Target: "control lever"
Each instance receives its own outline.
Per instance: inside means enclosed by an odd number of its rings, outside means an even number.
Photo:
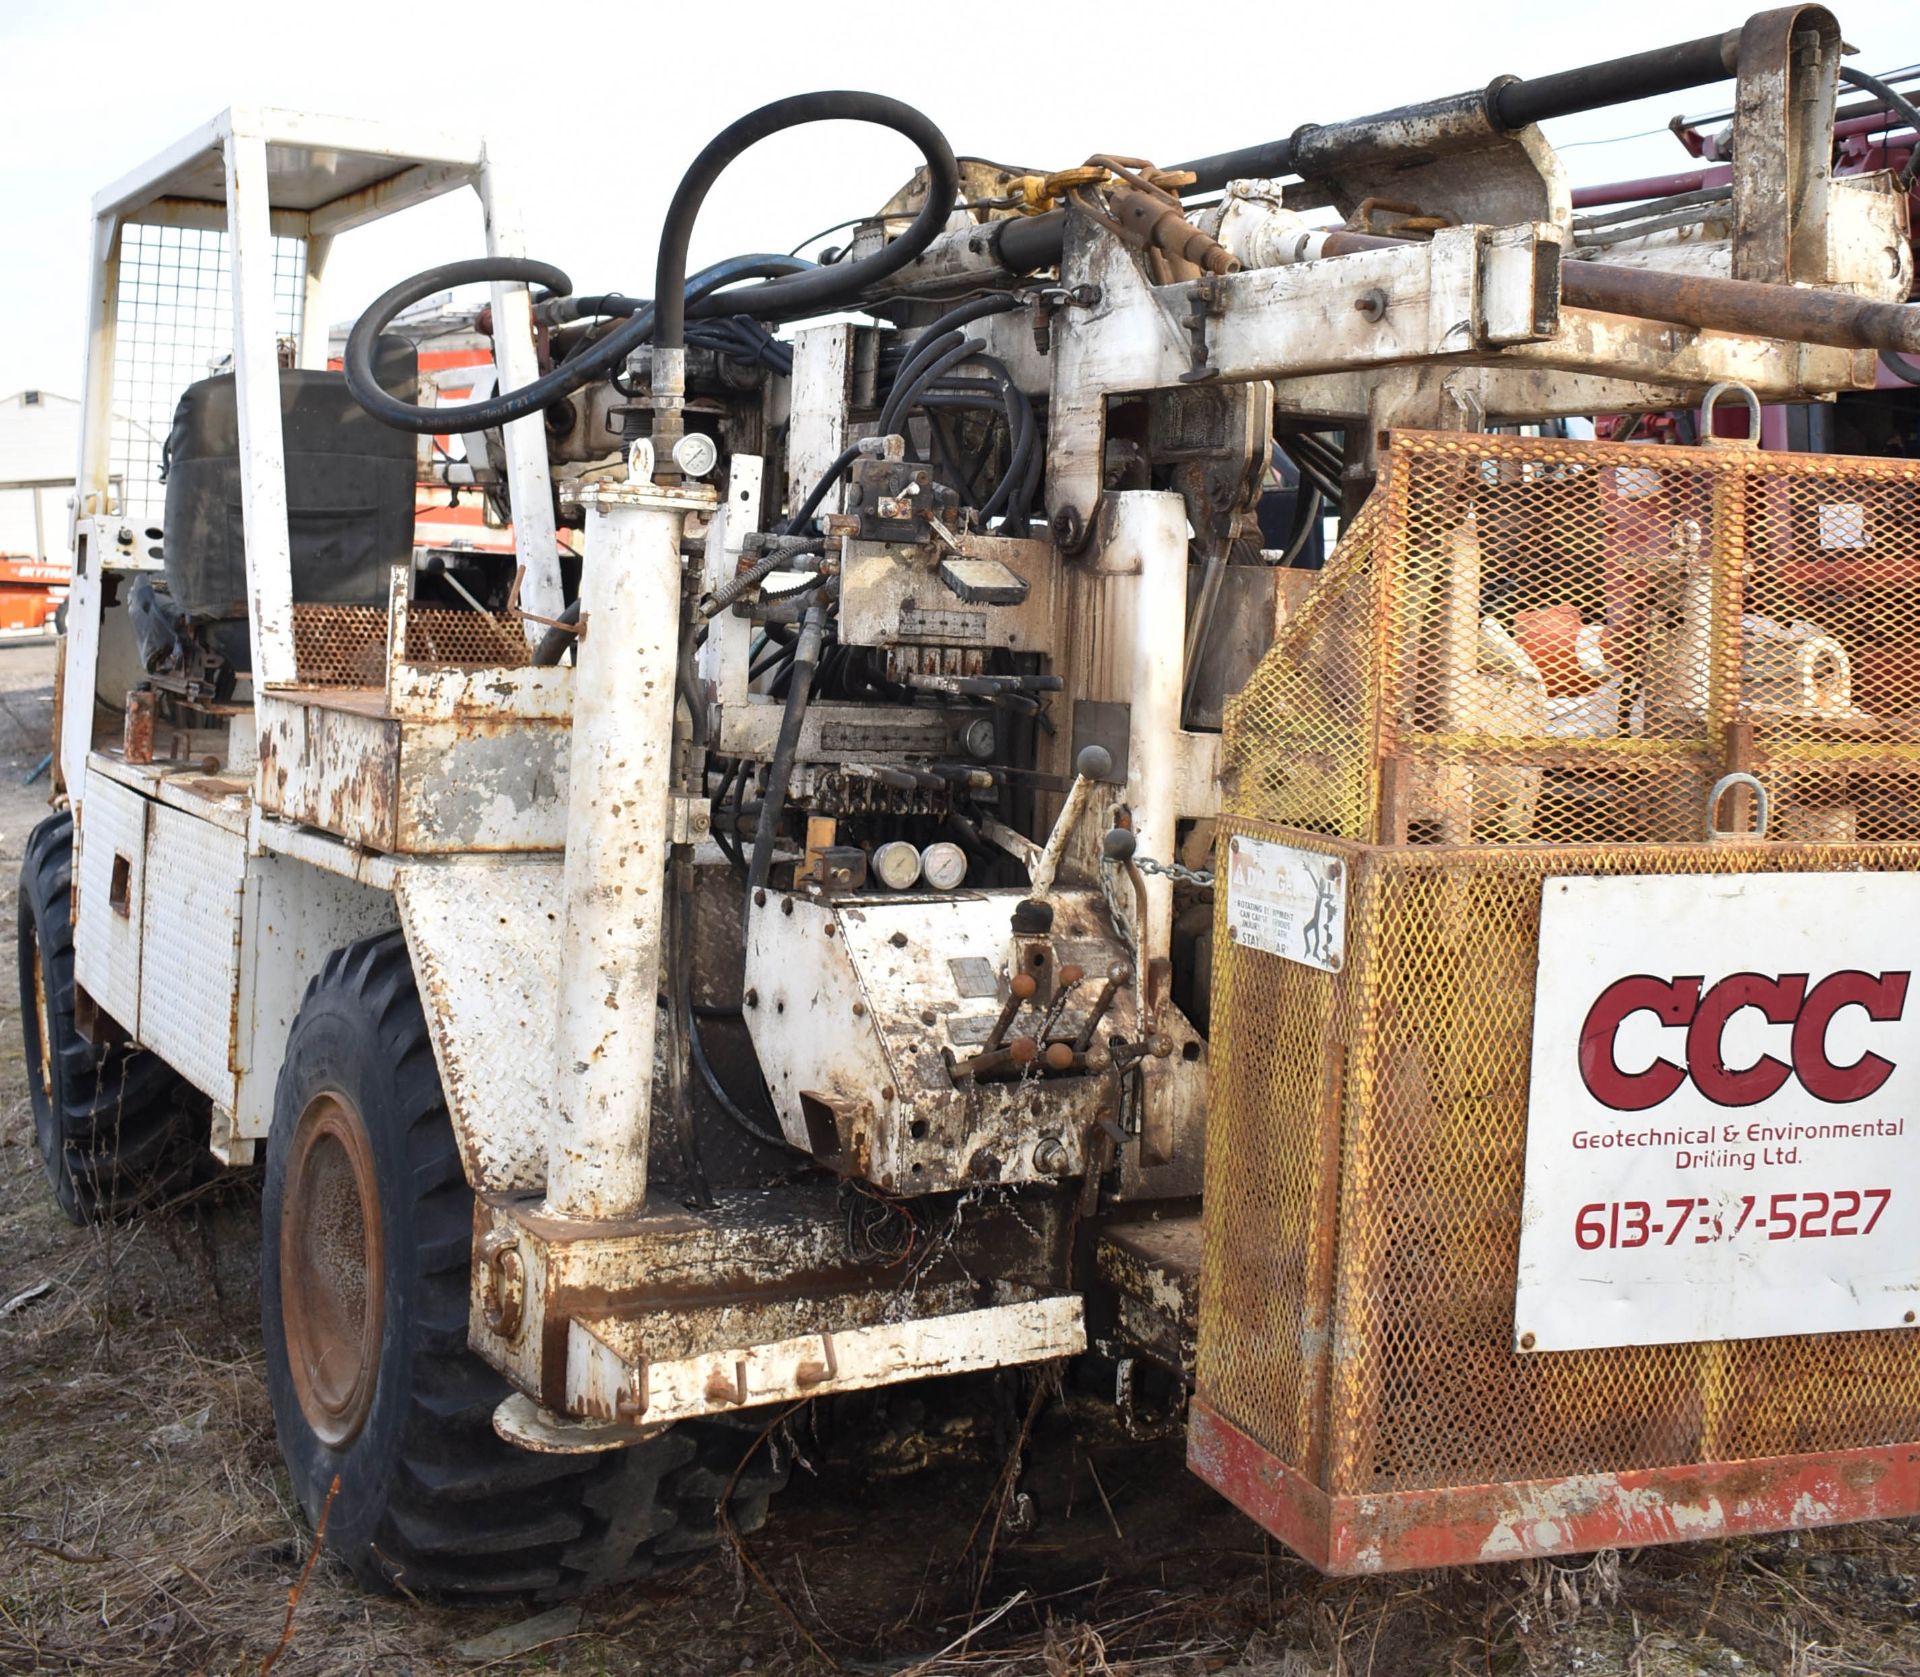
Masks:
[[[1091,1048],[1095,1033],[1110,1007],[1117,991],[1131,977],[1131,968],[1126,962],[1116,961],[1109,967],[1105,981],[1081,1030],[1072,1045],[1074,1053],[1084,1054]]]
[[[967,1061],[950,1066],[949,1075],[955,1082],[1021,1071],[1033,1064],[1040,1054],[1039,1044],[1032,1037],[1019,1037],[1002,1048],[984,1049]]]
[[[1096,786],[1112,773],[1112,758],[1108,751],[1096,744],[1082,748],[1076,759],[1076,777],[1068,791],[1064,803],[1040,854],[1030,869],[1031,895],[1044,896],[1050,891],[1066,847],[1086,809]]]
[[[1023,1004],[1035,995],[1037,988],[1036,980],[1027,973],[1016,973],[1010,979],[1008,996],[983,1046],[983,1050],[990,1052],[998,1049]]]

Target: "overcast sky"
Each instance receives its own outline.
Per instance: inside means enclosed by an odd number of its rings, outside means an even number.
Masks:
[[[790,93],[831,86],[882,90],[920,105],[943,127],[956,151],[1051,170],[1107,150],[1168,163],[1417,99],[1484,85],[1497,73],[1540,74],[1717,31],[1741,21],[1740,0],[1612,0],[1604,6],[1501,0],[1446,6],[1427,0],[1099,5],[833,6],[741,0],[547,8],[514,0],[464,0],[440,6],[336,0],[321,4],[0,0],[0,394],[31,386],[78,395],[83,366],[88,216],[92,194],[230,104],[280,105],[477,131],[521,166],[530,252],[567,268],[582,291],[650,292],[657,223],[683,167],[714,132],[750,107]],[[744,250],[785,250],[824,225],[875,207],[900,185],[915,161],[906,142],[882,131],[830,125],[770,140],[724,178],[697,227],[691,266]],[[329,314],[343,320],[389,283],[432,262],[482,253],[473,195],[466,192],[341,239],[329,275]],[[1725,86],[1570,118],[1548,127],[1576,185],[1686,167],[1689,159],[1663,128],[1675,111],[1726,108]],[[1920,60],[1920,2],[1853,0],[1836,9],[1861,66],[1882,70]]]

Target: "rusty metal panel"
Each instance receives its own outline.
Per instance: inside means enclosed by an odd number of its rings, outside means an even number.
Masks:
[[[1082,1303],[1075,1294],[900,1321],[879,1321],[835,1331],[803,1334],[768,1343],[730,1345],[685,1358],[649,1360],[644,1350],[622,1353],[602,1335],[622,1322],[575,1318],[569,1325],[567,1411],[608,1422],[624,1416],[650,1424],[667,1423],[738,1408],[867,1389],[914,1380],[1073,1357],[1087,1348]]]
[[[1808,1528],[1909,1515],[1920,1505],[1920,1447],[1899,1445],[1784,1457],[1758,1462],[1712,1463],[1410,1493],[1389,1498],[1330,1496],[1267,1451],[1200,1399],[1190,1413],[1188,1464],[1195,1472],[1323,1572],[1352,1575],[1482,1563]]]
[[[241,906],[246,870],[244,837],[170,807],[158,806],[151,810],[148,828],[145,909],[141,934],[139,1039],[220,1105],[230,1110],[234,1099]]]
[[[537,1189],[545,1180],[547,1130],[552,1110],[553,1069],[547,1052],[557,1019],[561,861],[560,857],[403,866],[394,889],[443,1086],[470,1185],[483,1192]]]
[[[302,687],[378,688],[384,684],[388,649],[388,613],[382,607],[301,603],[292,607],[296,679]]]
[[[568,773],[571,729],[563,723],[517,720],[408,721],[401,724],[394,849],[411,854],[563,850],[566,839]]]
[[[144,908],[148,824],[152,803],[90,768],[76,812],[77,921],[75,931],[75,978],[80,987],[123,1028],[138,1037],[141,970],[141,926]]]
[[[261,809],[381,851],[414,854],[559,850],[564,846],[569,729],[564,721],[546,717],[476,717],[398,718],[388,713],[382,692],[344,691],[264,694],[258,708],[261,743],[255,793]]]
[[[1061,1300],[1047,1333],[1077,1331],[1079,1303],[1068,1282],[1069,1205],[1058,1196],[993,1196],[970,1201],[965,1218],[915,1225],[910,1214],[834,1183],[802,1181],[771,1195],[760,1189],[721,1191],[712,1205],[696,1210],[668,1203],[629,1219],[593,1223],[560,1217],[524,1194],[483,1194],[477,1210],[471,1345],[516,1386],[554,1412],[579,1414],[582,1404],[631,1424],[651,1424],[655,1396],[701,1401],[713,1412],[759,1401],[767,1381],[787,1381],[814,1391],[830,1387],[840,1360],[819,1341],[876,1327],[958,1318],[939,1330],[952,1357],[1005,1359],[1004,1319],[982,1308]],[[917,1378],[934,1370],[911,1357],[871,1366],[887,1380]],[[903,1265],[899,1240],[912,1241],[912,1263]],[[753,1363],[743,1390],[738,1363]],[[686,1380],[696,1365],[701,1379],[690,1392]],[[1024,1340],[1029,1355],[1055,1354]],[[813,1362],[812,1381],[792,1378]]]
[[[299,603],[293,607],[296,683],[303,687],[382,688],[386,684],[391,635],[389,610],[376,606]],[[530,654],[520,616],[421,606],[409,602],[404,613],[404,641],[396,662],[425,667],[468,668],[518,668],[528,665]]]
[[[400,725],[380,713],[378,693],[354,705],[268,692],[255,705],[260,734],[255,797],[261,809],[385,852],[396,849],[396,789],[399,773]]]
[[[1201,1217],[1197,1213],[1103,1228],[1095,1244],[1095,1262],[1102,1280],[1112,1289],[1117,1301],[1120,1337],[1175,1370],[1190,1376],[1193,1368],[1202,1247]]]
[[[1506,1530],[1520,1554],[1920,1510],[1917,1488],[1868,1496],[1841,1468],[1852,1452],[1920,1449],[1920,1347],[1909,1329],[1524,1354],[1515,1348],[1514,1310],[1542,883],[1551,876],[1920,872],[1920,568],[1920,469],[1910,463],[1437,435],[1396,438],[1383,485],[1226,719],[1224,846],[1246,835],[1342,858],[1348,879],[1345,963],[1334,973],[1233,944],[1225,890],[1218,912],[1194,1464],[1321,1564],[1349,1569],[1479,1558],[1458,1532]],[[1728,796],[1710,841],[1706,789],[1727,769],[1756,776],[1771,808],[1745,790]],[[1689,1523],[1694,1489],[1737,1484],[1742,1500]],[[1796,1512],[1790,1490],[1823,1470],[1836,1491]],[[1498,1511],[1541,1508],[1537,1538]],[[1521,1488],[1567,1485],[1530,1503]]]
[[[530,663],[530,651],[519,615],[428,607],[409,602],[405,616],[405,640],[399,661],[418,666],[518,668]]]

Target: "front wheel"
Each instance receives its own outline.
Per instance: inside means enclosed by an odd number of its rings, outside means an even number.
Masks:
[[[562,1593],[658,1571],[718,1542],[717,1494],[753,1438],[733,1428],[686,1425],[622,1450],[590,1455],[540,1455],[510,1446],[493,1431],[492,1413],[510,1389],[466,1344],[473,1204],[401,935],[393,932],[337,951],[310,985],[292,1029],[276,1092],[263,1204],[262,1297],[268,1384],[281,1449],[298,1499],[315,1523],[330,1500],[325,1545],[368,1584],[461,1594]],[[762,1450],[736,1480],[730,1511],[736,1529],[753,1529],[779,1479]]]

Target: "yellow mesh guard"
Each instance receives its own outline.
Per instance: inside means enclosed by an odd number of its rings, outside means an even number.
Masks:
[[[1223,846],[1242,833],[1343,856],[1349,881],[1345,964],[1337,977],[1230,942],[1224,890],[1217,911],[1198,1387],[1203,1399],[1275,1457],[1333,1496],[1477,1485],[1902,1443],[1920,1433],[1920,1340],[1877,1332],[1520,1356],[1512,1347],[1541,882],[1555,875],[1920,869],[1920,466],[1899,462],[1424,433],[1394,436],[1380,487],[1225,720]],[[1770,794],[1766,837],[1705,842],[1706,790],[1729,767],[1756,773]],[[1726,797],[1720,825],[1750,828],[1756,799]]]

